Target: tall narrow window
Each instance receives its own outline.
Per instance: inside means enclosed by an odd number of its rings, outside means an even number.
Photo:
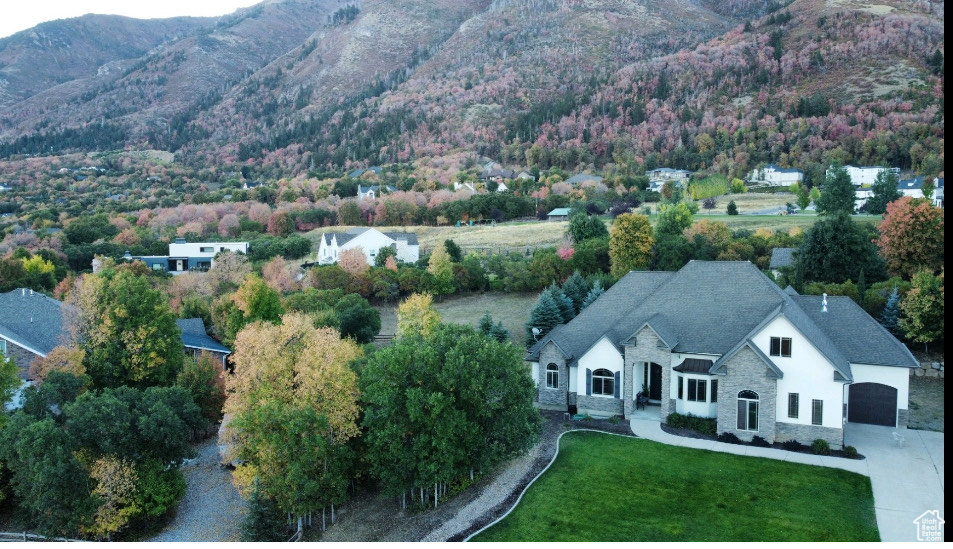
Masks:
[[[592,377],[592,395],[601,395],[614,396],[614,374],[608,370],[604,369],[598,369],[593,372]]]
[[[711,385],[711,403],[717,403],[718,389],[718,380],[712,380]]]
[[[687,386],[688,390],[687,401],[705,402],[706,398],[707,380],[702,380],[689,378],[687,381]]]
[[[823,419],[823,400],[813,399],[812,402],[812,425],[822,425]]]
[[[547,365],[546,372],[546,388],[559,388],[559,379],[558,368],[556,364],[552,363]]]
[[[788,418],[799,418],[799,393],[788,393]]]
[[[677,398],[679,399],[683,399],[683,377],[678,375],[677,380]]]
[[[737,427],[739,430],[752,431],[758,431],[759,396],[756,392],[745,390],[738,393],[737,410],[738,408],[737,421]]]

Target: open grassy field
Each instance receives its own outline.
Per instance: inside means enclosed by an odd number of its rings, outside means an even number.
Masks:
[[[519,294],[485,293],[453,297],[434,304],[436,309],[441,315],[444,322],[468,325],[476,327],[481,317],[488,311],[496,322],[502,322],[505,328],[510,332],[511,340],[518,345],[522,345],[525,337],[524,323],[528,320],[530,310],[539,296],[535,294]],[[396,312],[397,304],[376,306],[381,315],[381,335],[394,335],[397,325]]]
[[[561,440],[559,454],[553,466],[531,486],[514,512],[473,541],[557,541],[620,542],[651,541],[879,541],[869,477],[836,469],[664,445],[650,441],[590,432],[567,433]]]
[[[538,247],[557,246],[564,241],[568,223],[564,221],[534,221],[501,222],[495,225],[455,226],[421,226],[377,227],[383,231],[407,232],[416,233],[422,250],[430,250],[450,238],[465,251],[483,251],[498,253],[508,250],[523,251],[527,247],[534,249]],[[794,227],[809,228],[818,218],[813,212],[793,215],[778,215],[774,213],[784,208],[786,203],[795,201],[791,193],[744,193],[716,197],[717,207],[710,211],[700,208],[695,220],[708,219],[724,222],[729,228],[754,230],[761,228],[777,231],[787,231]],[[321,234],[325,232],[343,232],[353,227],[336,226],[312,230],[304,235],[314,241],[316,250]],[[729,200],[735,200],[740,215],[730,217],[725,213]],[[881,217],[858,215],[853,217],[858,222],[880,223]],[[655,223],[658,204],[650,203],[651,210],[650,221]],[[606,224],[611,226],[611,218],[605,217]],[[759,216],[753,212],[771,212]]]

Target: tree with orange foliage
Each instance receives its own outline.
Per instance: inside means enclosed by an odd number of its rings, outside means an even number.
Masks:
[[[352,275],[362,274],[366,272],[370,267],[367,261],[364,251],[359,245],[355,247],[344,250],[339,253],[338,265],[347,272]]]
[[[944,210],[933,206],[929,200],[902,197],[886,205],[886,215],[879,228],[880,235],[876,242],[891,274],[908,278],[925,269],[935,273],[944,266]]]

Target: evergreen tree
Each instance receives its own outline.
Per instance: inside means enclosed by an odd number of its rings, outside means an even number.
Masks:
[[[444,247],[449,255],[452,262],[455,263],[461,263],[463,259],[462,251],[460,247],[451,239],[446,239],[444,243]]]
[[[849,214],[854,214],[855,198],[855,190],[849,175],[843,166],[835,165],[827,174],[821,195],[816,204],[818,214],[827,215],[843,212]]]
[[[533,345],[538,339],[540,339],[557,325],[563,322],[561,313],[559,307],[550,292],[544,291],[540,295],[535,305],[530,314],[529,319],[525,326],[527,335],[525,343],[529,346]],[[534,336],[533,328],[537,328],[540,332]]]
[[[898,333],[899,307],[899,295],[897,286],[894,287],[889,295],[881,315],[880,322],[888,331],[895,335],[899,334]]]
[[[502,322],[497,322],[497,324],[492,327],[488,335],[492,338],[501,343],[504,343],[508,341],[510,336],[509,331],[503,326]]]
[[[562,319],[562,323],[567,323],[575,317],[575,310],[572,300],[565,295],[561,289],[554,284],[553,284],[546,290],[550,292],[559,309]]]
[[[843,211],[820,218],[805,235],[797,257],[798,264],[802,266],[805,281],[843,283],[849,279],[856,280],[861,269],[865,269],[865,275],[875,281],[886,279],[886,268],[869,231],[867,226],[857,224]]]
[[[481,316],[478,327],[479,331],[485,335],[490,335],[493,328],[493,321],[492,317],[487,310],[482,318]]]
[[[252,491],[247,503],[248,509],[241,526],[241,541],[256,542],[286,542],[290,536],[289,529],[285,513],[281,512],[274,501],[262,495],[257,487]]]
[[[880,215],[886,212],[887,204],[902,197],[897,187],[898,179],[896,174],[887,170],[883,170],[878,175],[872,188],[873,196],[869,198],[866,204],[867,213]]]
[[[572,300],[576,315],[580,312],[583,307],[583,303],[590,290],[589,286],[578,270],[577,270],[563,283],[562,288],[563,293]]]
[[[604,289],[600,280],[596,280],[593,284],[591,289],[587,295],[582,305],[582,309],[584,309],[590,305],[604,293]]]
[[[739,213],[736,204],[734,200],[730,200],[727,206],[727,215],[738,215]]]
[[[856,287],[857,291],[857,303],[864,309],[866,305],[866,297],[867,285],[866,285],[864,269],[861,269],[859,274],[857,283]]]

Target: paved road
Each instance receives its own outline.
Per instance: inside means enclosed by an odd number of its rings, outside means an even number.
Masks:
[[[239,541],[240,533],[240,525],[246,510],[244,501],[231,483],[231,472],[221,467],[219,461],[217,438],[214,436],[196,446],[198,456],[181,467],[187,483],[187,493],[180,503],[175,517],[171,524],[161,533],[148,541],[173,542],[194,542],[205,541],[216,542]]]

